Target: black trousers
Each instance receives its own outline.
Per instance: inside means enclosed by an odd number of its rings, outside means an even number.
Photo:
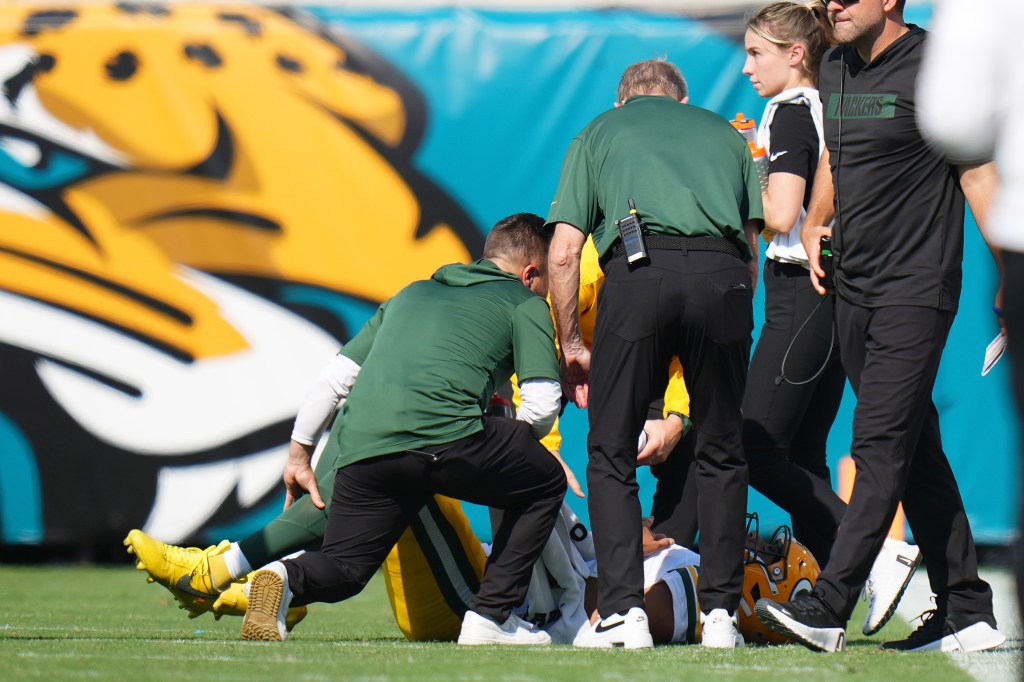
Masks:
[[[812,285],[806,267],[770,260],[765,261],[762,280],[765,292],[765,322],[751,360],[743,403],[743,443],[748,463],[751,486],[791,515],[794,537],[808,547],[821,566],[827,564],[835,534],[847,506],[833,490],[826,455],[827,436],[841,404],[846,378],[839,355],[839,345],[834,323],[834,298],[819,296]],[[785,357],[784,375],[789,381],[780,381]],[[808,382],[821,369],[820,376]]]
[[[495,533],[493,546],[481,584],[470,608],[502,622],[525,597],[534,565],[555,523],[566,488],[566,478],[560,465],[532,435],[527,424],[508,419],[484,417],[484,431],[448,444],[365,459],[338,470],[322,549],[285,561],[295,606],[315,602],[337,602],[358,594],[377,570],[413,518],[434,493],[504,510],[503,521]]]
[[[1016,401],[1019,423],[1024,424],[1024,253],[1018,252],[1004,251],[1002,255],[1003,263],[1003,313],[1008,336],[1010,341],[1007,350],[1011,364],[1013,390]],[[1018,535],[1015,566],[1020,613],[1024,614],[1024,544]],[[1024,532],[1024,473],[1018,476],[1019,510],[1018,533]],[[1024,447],[1018,452],[1024,464]]]
[[[899,306],[868,308],[859,306],[838,297],[836,307],[842,361],[858,400],[855,411],[852,456],[857,468],[852,495],[829,560],[814,589],[844,622],[848,619],[894,517],[898,503],[902,500],[907,519],[927,566],[931,587],[937,596],[937,607],[960,627],[981,620],[993,625],[991,588],[978,577],[976,549],[958,487],[941,444],[938,414],[930,396],[954,313],[925,307]]]
[[[691,399],[691,415],[696,431],[696,477],[702,568],[699,597],[702,609],[737,609],[742,586],[742,557],[747,488],[747,470],[742,448],[740,403],[745,384],[752,326],[752,293],[747,265],[735,257],[713,252],[652,249],[649,263],[631,270],[623,257],[613,258],[604,265],[606,277],[596,321],[591,365],[588,451],[589,508],[599,569],[598,609],[603,618],[642,605],[641,513],[636,476],[636,438],[644,422],[651,400],[664,394],[672,355],[679,356]]]
[[[698,504],[695,451],[696,433],[692,428],[677,444],[666,460],[651,467],[651,472],[657,481],[653,496],[651,512],[653,519],[652,531],[674,539],[678,544],[691,549],[696,548]],[[659,414],[648,418],[661,418]]]

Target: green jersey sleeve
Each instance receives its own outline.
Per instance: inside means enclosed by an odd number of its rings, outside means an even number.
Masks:
[[[339,354],[349,358],[357,364],[362,366],[370,352],[377,333],[381,325],[385,309],[387,305],[387,301],[379,306],[375,314],[366,322],[357,335],[344,345]]]
[[[531,379],[551,379],[556,381],[560,380],[560,375],[554,340],[554,330],[550,312],[545,301],[539,297],[531,297],[516,307],[512,322],[513,351],[515,372],[521,382]]]
[[[748,150],[744,148],[742,156],[743,162],[743,170],[745,174],[745,195],[740,208],[744,223],[750,220],[763,220],[764,214],[761,187],[754,161]],[[743,224],[738,227],[742,230]]]
[[[583,142],[580,137],[576,137],[572,141],[563,161],[559,183],[554,200],[551,205],[547,221],[548,226],[562,221],[572,225],[587,235],[591,234],[595,226],[601,222],[601,215],[596,188],[596,180]]]

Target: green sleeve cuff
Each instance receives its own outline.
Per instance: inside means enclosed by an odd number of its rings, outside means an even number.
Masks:
[[[681,413],[673,411],[669,411],[666,416],[674,415],[678,417],[681,421],[683,426],[682,432],[682,436],[686,436],[692,428],[692,423],[690,419],[685,415]]]

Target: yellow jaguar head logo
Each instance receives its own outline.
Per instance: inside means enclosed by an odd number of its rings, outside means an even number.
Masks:
[[[43,468],[50,453],[145,454],[193,465],[270,452],[287,441],[288,424],[315,369],[347,339],[377,303],[444,263],[466,260],[479,251],[483,239],[467,215],[414,165],[412,157],[425,127],[425,103],[404,75],[364,47],[299,12],[247,5],[91,3],[62,6],[13,3],[0,6],[0,311],[9,323],[0,333],[0,365],[19,382],[0,389],[0,411]]]

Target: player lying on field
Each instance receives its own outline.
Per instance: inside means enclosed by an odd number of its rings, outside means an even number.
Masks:
[[[483,571],[486,546],[478,541],[458,501],[439,496],[426,505],[384,563],[383,572],[389,601],[399,628],[410,641],[456,641],[463,618]],[[548,632],[554,643],[572,643],[596,613],[594,606],[596,570],[590,534],[565,505],[534,572],[526,602],[517,610],[523,618]],[[644,528],[645,606],[654,643],[696,643],[699,639],[699,609],[695,598],[700,556]],[[768,595],[783,600],[810,588],[818,572],[817,564],[802,545],[788,537],[788,532],[777,532],[769,543],[760,542],[748,553],[739,618],[740,629],[747,641],[762,643],[786,641],[762,627],[752,610],[758,597]],[[136,532],[135,554],[152,565],[150,580],[169,586],[169,577],[181,572],[166,559],[196,559],[204,551],[197,548],[178,548],[160,543]],[[235,582],[220,597],[221,604],[181,599],[191,618],[211,609],[217,615],[244,615],[247,604],[243,583]],[[290,626],[298,622],[307,611],[291,609]]]

